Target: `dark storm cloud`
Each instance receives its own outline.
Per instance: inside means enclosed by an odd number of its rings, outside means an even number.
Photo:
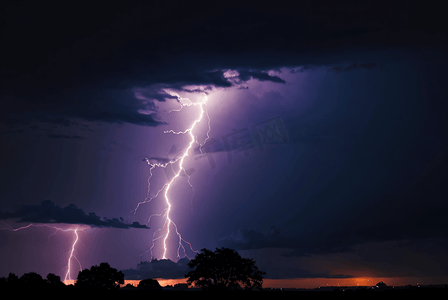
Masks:
[[[441,199],[436,199],[444,196],[438,189],[434,190],[434,195],[429,206],[419,205],[418,211],[412,207],[410,203],[418,203],[418,200],[430,195],[426,189],[440,185],[444,177],[443,172],[446,162],[444,162],[434,171],[422,180],[415,182],[415,186],[399,194],[399,197],[408,201],[395,201],[396,195],[391,195],[382,202],[378,202],[365,209],[362,202],[353,203],[351,208],[344,211],[339,208],[334,208],[335,214],[329,215],[332,210],[321,210],[310,208],[307,212],[309,219],[327,220],[322,224],[316,227],[308,223],[309,230],[302,230],[299,235],[291,236],[283,236],[278,228],[272,227],[270,231],[265,233],[250,229],[241,229],[218,241],[219,246],[242,250],[268,248],[272,247],[294,249],[285,256],[299,256],[324,255],[328,254],[354,252],[359,245],[370,243],[378,243],[392,241],[398,241],[397,246],[402,246],[406,244],[421,244],[423,240],[448,241],[448,223],[446,217],[446,203]],[[315,205],[321,205],[318,201]]]
[[[125,279],[130,280],[135,280],[149,278],[160,278],[171,279],[184,278],[187,273],[192,269],[187,265],[190,260],[187,257],[180,259],[176,262],[169,260],[164,259],[160,260],[145,261],[138,264],[137,269],[131,269],[121,270],[125,275]]]
[[[67,135],[53,134],[49,134],[48,137],[56,139],[86,139],[86,138],[81,136],[75,135]]]
[[[73,121],[68,120],[64,118],[61,118],[57,117],[53,118],[46,116],[38,116],[36,117],[37,121],[44,123],[48,123],[57,126],[69,127],[73,125],[79,125],[79,124]]]
[[[232,233],[231,236],[222,239],[217,242],[221,247],[225,247],[234,249],[238,250],[257,249],[271,247],[292,247],[292,243],[283,236],[277,228],[272,227],[270,231],[266,233],[262,233],[254,230],[243,228],[237,231]]]
[[[243,228],[233,233],[228,237],[219,240],[218,243],[221,247],[226,247],[238,250],[244,250],[268,248],[282,248],[295,249],[290,251],[286,256],[303,256],[318,255],[336,253],[349,252],[353,251],[353,247],[354,243],[351,241],[337,242],[332,239],[327,239],[311,240],[308,238],[288,238],[282,235],[277,227],[273,227],[266,233],[262,233],[254,230]]]
[[[87,215],[84,211],[73,204],[63,208],[56,205],[50,200],[45,200],[39,205],[24,205],[18,210],[14,212],[0,212],[0,220],[13,219],[17,220],[17,222],[38,223],[55,224],[55,223],[64,224],[75,224],[86,225],[94,227],[119,228],[127,229],[132,228],[143,228],[148,229],[147,225],[142,225],[137,222],[130,224],[124,223],[123,219],[111,218],[113,219],[101,218],[92,212]]]
[[[265,278],[274,279],[281,279],[304,278],[352,278],[353,276],[345,274],[331,274],[328,272],[321,273],[317,273],[306,270],[301,269],[294,266],[293,265],[287,266],[282,265],[282,266],[269,265],[260,267],[260,269],[266,273]]]
[[[167,100],[168,99],[176,99],[179,97],[171,95],[162,90],[163,86],[158,88],[154,86],[155,87],[144,88],[146,89],[140,89],[140,90],[136,92],[136,97],[142,100],[155,100],[163,102]],[[150,102],[146,104],[148,104],[150,109],[154,110],[155,112],[157,106],[153,103]]]
[[[89,121],[99,121],[113,123],[121,123],[125,122],[145,126],[157,126],[165,123],[157,118],[155,111],[155,105],[150,102],[136,98],[135,94],[130,89],[104,88],[99,87],[84,89],[81,87],[75,91],[73,90],[69,92],[57,90],[64,87],[64,82],[60,86],[54,89],[49,88],[45,90],[39,91],[32,95],[26,95],[27,91],[23,92],[19,91],[15,92],[8,107],[0,113],[0,122],[12,125],[20,124],[45,123],[56,126],[69,127],[73,125],[76,126],[80,125],[70,119],[77,118]],[[152,95],[153,100],[160,100],[171,96],[156,94]],[[72,88],[65,87],[67,90]]]
[[[382,65],[377,63],[372,62],[370,63],[363,63],[361,64],[353,63],[345,67],[337,66],[332,67],[329,71],[331,71],[335,73],[338,73],[342,71],[349,71],[357,69],[362,68],[370,70],[377,69],[384,69],[384,65],[383,67]]]
[[[300,67],[301,68],[291,70],[290,73],[294,74],[295,73],[300,72],[304,72],[304,71],[313,69],[312,67],[308,66],[304,66]]]
[[[260,81],[270,81],[278,83],[285,83],[287,82],[277,76],[272,76],[264,72],[258,71],[239,71],[239,78],[243,81],[247,81],[251,79],[251,78],[256,79]]]
[[[175,262],[163,259],[159,260],[145,261],[141,262],[137,265],[137,269],[129,269],[121,270],[125,275],[125,280],[139,280],[147,278],[160,278],[171,279],[184,278],[187,273],[192,270],[187,264],[190,260],[186,257]],[[315,273],[292,266],[285,267],[285,266],[268,265],[262,267],[262,270],[267,272],[266,278],[343,278],[350,278],[353,276],[342,274]]]
[[[228,87],[232,86],[223,75],[223,71],[219,70],[214,70],[216,71],[207,72],[207,71],[200,73],[194,73],[189,76],[185,81],[185,83],[189,84],[206,85],[212,85],[218,87]]]
[[[131,90],[137,87],[149,87],[160,84],[181,90],[185,85],[197,85],[228,87],[232,85],[223,75],[222,70],[233,69],[241,70],[240,79],[244,81],[250,78],[285,83],[284,79],[261,72],[286,66],[307,66],[337,63],[349,56],[355,56],[361,68],[374,68],[363,56],[366,50],[376,49],[380,51],[413,46],[440,46],[446,42],[443,10],[436,4],[429,6],[412,3],[365,1],[320,1],[258,5],[230,1],[220,4],[220,9],[211,11],[208,3],[187,3],[168,1],[134,4],[89,5],[89,9],[71,3],[51,2],[44,4],[33,1],[24,1],[13,5],[6,1],[0,9],[3,27],[1,33],[3,60],[0,71],[0,96],[7,105],[1,108],[0,118],[2,122],[24,122],[36,116],[48,116],[61,119],[78,118],[91,121],[124,122],[147,126],[155,126],[165,124],[153,113],[140,113],[154,110],[154,104],[135,97]],[[155,92],[147,96],[154,101],[164,101],[171,97],[163,93]]]
[[[446,177],[447,159],[442,156],[433,167],[426,173],[419,174],[403,190],[391,189],[376,199],[369,200],[368,204],[364,201],[351,201],[350,205],[345,204],[345,209],[338,208],[336,203],[343,203],[337,200],[325,212],[318,210],[319,204],[311,204],[305,209],[308,215],[305,221],[311,219],[326,219],[325,224],[307,234],[303,239],[304,243],[317,246],[322,249],[343,249],[359,244],[370,242],[379,242],[404,239],[417,240],[424,238],[433,238],[448,239],[448,222],[446,216],[446,190],[443,183]]]
[[[1,132],[1,134],[5,134],[18,133],[24,133],[25,131],[20,129],[18,130],[6,130]]]

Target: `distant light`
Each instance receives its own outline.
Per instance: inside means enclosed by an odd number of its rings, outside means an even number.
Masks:
[[[231,69],[227,70],[227,71],[223,73],[223,77],[226,78],[231,78],[239,76],[241,74],[236,70],[229,70]]]

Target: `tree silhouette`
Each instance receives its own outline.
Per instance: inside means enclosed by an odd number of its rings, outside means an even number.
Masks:
[[[65,287],[65,284],[61,281],[60,276],[58,276],[52,273],[49,273],[46,278],[46,280],[48,287],[55,289],[61,289]]]
[[[141,280],[138,285],[138,288],[141,289],[148,289],[155,290],[160,289],[162,288],[158,281],[154,279],[149,278],[147,279]]]
[[[34,272],[30,272],[22,275],[19,279],[19,286],[34,289],[41,289],[45,287],[46,287],[46,282],[42,277],[42,276]]]
[[[19,279],[18,276],[13,273],[9,273],[9,274],[5,281],[6,281],[8,287],[13,289],[18,287],[19,283]]]
[[[65,288],[66,286],[60,279],[60,277],[50,272],[44,280],[42,276],[34,272],[24,273],[19,279],[14,273],[10,273],[7,278],[0,278],[0,288],[13,289],[45,289],[60,290]]]
[[[4,277],[0,278],[0,288],[2,289],[6,288],[7,289],[12,289],[17,288],[19,279],[18,278],[14,273],[9,273],[8,277]]]
[[[18,277],[18,276],[13,273],[9,273],[8,277],[7,278],[8,282],[13,283],[17,283],[19,278]]]
[[[98,266],[93,266],[89,269],[85,269],[79,272],[76,283],[75,282],[75,287],[80,289],[109,290],[119,289],[120,284],[124,284],[124,275],[122,272],[110,267],[108,263],[103,262]]]
[[[200,287],[204,290],[219,290],[257,289],[261,288],[265,272],[259,271],[253,259],[243,258],[234,250],[227,248],[216,248],[215,253],[205,248],[188,263],[189,267],[196,268],[185,275],[188,279],[187,282],[189,286],[193,285],[196,287]]]

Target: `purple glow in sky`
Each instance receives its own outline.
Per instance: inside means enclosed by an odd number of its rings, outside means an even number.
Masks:
[[[72,4],[41,4],[25,1],[0,8],[3,23],[1,33],[6,59],[0,70],[0,94],[3,106],[0,115],[1,168],[0,207],[0,276],[34,271],[44,276],[50,272],[73,280],[80,269],[105,262],[125,272],[127,278],[177,278],[186,274],[186,259],[202,248],[228,247],[254,259],[269,279],[300,278],[406,277],[447,278],[447,190],[445,185],[447,141],[444,137],[447,126],[447,33],[442,10],[419,4],[391,2],[299,2],[294,6],[277,4],[223,3],[219,11],[210,11],[207,5],[173,3],[131,4],[83,7]],[[139,264],[154,258],[172,260]],[[80,262],[71,261],[69,276],[66,267],[71,256]],[[23,230],[9,230],[34,224]]]

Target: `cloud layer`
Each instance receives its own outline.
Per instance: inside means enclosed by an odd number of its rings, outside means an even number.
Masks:
[[[18,210],[14,212],[0,212],[0,220],[15,219],[19,222],[52,224],[56,223],[61,224],[72,224],[87,225],[93,227],[116,228],[121,228],[125,229],[134,228],[139,228],[150,229],[146,225],[142,225],[137,222],[130,224],[125,223],[123,219],[111,218],[113,219],[101,218],[92,212],[87,215],[84,211],[73,204],[63,208],[55,204],[50,200],[45,200],[39,205],[24,205]]]
[[[365,57],[366,49],[371,50],[373,45],[378,51],[411,46],[441,46],[447,39],[446,31],[442,31],[443,9],[423,7],[412,4],[402,5],[394,2],[350,1],[346,6],[330,1],[267,6],[228,2],[222,3],[218,13],[209,11],[209,5],[180,3],[174,0],[148,4],[116,5],[90,5],[88,11],[70,4],[54,3],[48,6],[26,2],[0,9],[7,30],[0,32],[5,60],[0,69],[0,97],[9,104],[0,111],[0,121],[11,124],[45,116],[53,118],[77,118],[90,121],[123,122],[146,126],[157,126],[165,123],[156,116],[154,101],[165,101],[174,97],[163,92],[162,88],[182,89],[189,85],[211,86],[225,88],[236,84],[223,74],[229,69],[237,70],[239,83],[252,79],[285,84],[281,76],[270,76],[267,71],[287,66],[304,66],[332,64],[348,60],[359,62],[344,69],[363,68],[371,69],[380,66]],[[147,88],[148,92],[145,99],[137,98],[133,92],[135,88]],[[331,71],[343,70],[338,66]]]

